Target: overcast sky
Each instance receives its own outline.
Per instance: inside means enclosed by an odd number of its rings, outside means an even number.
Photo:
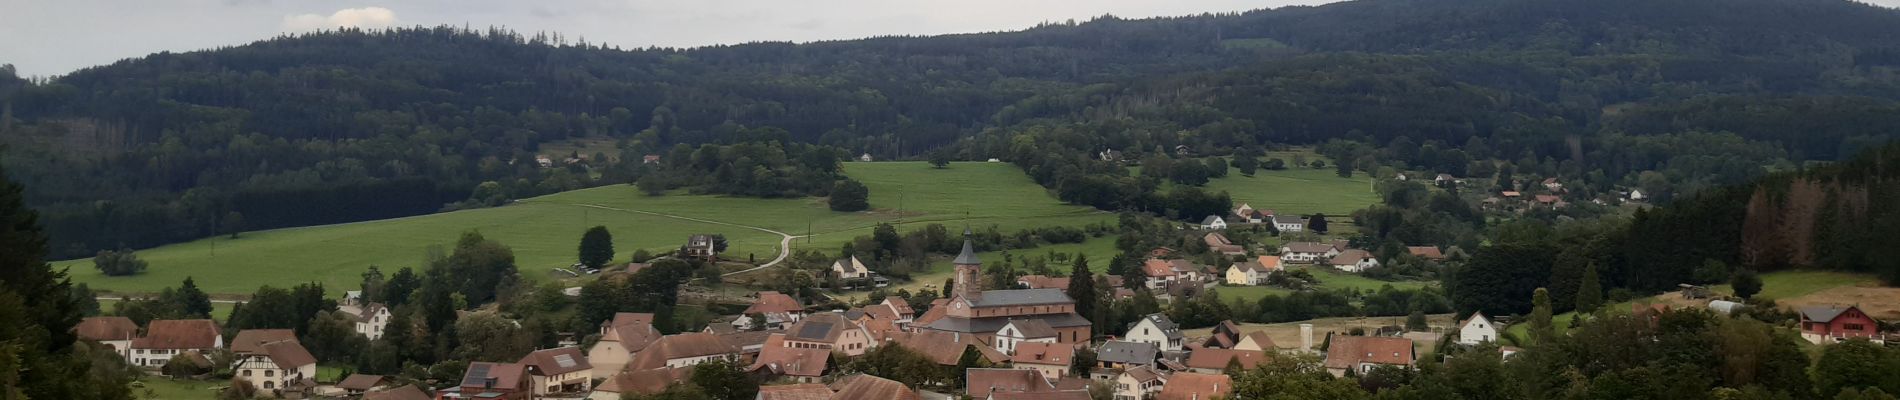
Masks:
[[[46,76],[161,51],[186,51],[246,43],[279,34],[342,26],[374,27],[429,25],[503,26],[523,32],[547,31],[628,48],[652,46],[680,47],[768,40],[807,41],[901,34],[937,34],[1022,29],[1044,21],[1080,20],[1109,13],[1125,17],[1197,14],[1335,1],[1329,0],[518,0],[0,0],[0,63],[16,64],[22,75]]]
[[[630,48],[653,46],[679,47],[767,40],[802,41],[857,38],[881,35],[959,33],[1022,29],[1044,21],[1082,20],[1104,14],[1139,17],[1235,11],[1337,1],[1333,0],[0,0],[0,63],[16,64],[22,75],[48,76],[160,51],[186,51],[242,44],[279,34],[342,26],[377,27],[451,24],[476,27],[503,26],[527,33],[542,31],[563,33],[566,37]],[[1900,6],[1900,0],[1865,0],[1888,6]]]

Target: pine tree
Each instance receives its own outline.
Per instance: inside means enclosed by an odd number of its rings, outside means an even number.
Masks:
[[[7,326],[0,330],[0,398],[65,399],[124,399],[130,396],[123,383],[109,384],[120,377],[89,373],[90,361],[75,351],[76,339],[73,328],[79,323],[80,313],[71,296],[70,282],[63,270],[54,270],[45,261],[47,240],[40,228],[37,214],[25,206],[21,187],[5,179],[7,172],[0,168],[0,319]]]
[[[178,289],[177,294],[181,309],[186,316],[192,318],[211,318],[212,305],[207,295],[195,285],[193,278],[187,277]]]
[[[1086,255],[1078,254],[1073,263],[1069,278],[1069,284],[1067,288],[1067,293],[1075,302],[1075,312],[1079,315],[1086,317],[1093,317],[1096,305],[1097,293],[1094,287],[1094,276],[1089,268]],[[1091,321],[1098,324],[1102,321]]]
[[[1535,291],[1533,297],[1533,307],[1530,317],[1530,332],[1534,343],[1541,344],[1549,343],[1550,339],[1555,336],[1549,293],[1547,289],[1539,287]]]
[[[1575,302],[1577,314],[1584,314],[1596,311],[1603,305],[1603,292],[1596,265],[1593,263],[1586,266],[1579,287]]]

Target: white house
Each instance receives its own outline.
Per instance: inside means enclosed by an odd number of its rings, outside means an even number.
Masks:
[[[1476,312],[1460,325],[1458,344],[1474,345],[1486,342],[1495,342],[1499,336],[1497,328],[1493,322],[1480,312]]]
[[[841,279],[864,279],[870,277],[870,272],[864,263],[863,263],[854,255],[847,259],[835,261],[831,267],[832,272]]]
[[[1165,352],[1182,350],[1184,343],[1183,336],[1178,326],[1163,314],[1157,313],[1148,315],[1129,325],[1127,332],[1124,336],[1123,341],[1154,344],[1161,351]]]
[[[1139,400],[1151,398],[1163,389],[1166,381],[1164,375],[1150,366],[1141,366],[1125,370],[1115,377],[1114,400]]]
[[[1547,190],[1554,192],[1558,192],[1563,190],[1564,186],[1557,178],[1553,177],[1552,178],[1548,178],[1543,181],[1542,184]]]
[[[1306,221],[1296,215],[1273,215],[1271,218],[1276,229],[1281,232],[1286,233],[1305,232]]]
[[[1199,226],[1202,230],[1222,230],[1227,228],[1227,224],[1224,219],[1216,215],[1208,215]]]
[[[1059,333],[1045,321],[1038,319],[1011,319],[1006,325],[997,331],[994,342],[994,347],[1005,354],[1015,354],[1019,344],[1028,342],[1043,343],[1057,343]]]
[[[239,360],[234,369],[235,378],[247,381],[262,393],[274,395],[297,388],[313,388],[314,381],[302,382],[316,378],[316,359],[296,340],[286,340],[262,344],[260,352],[250,354]]]
[[[1244,203],[1234,209],[1234,214],[1238,220],[1247,223],[1262,223],[1264,214],[1255,209],[1248,204]]]
[[[668,368],[685,368],[716,360],[737,360],[740,356],[740,349],[724,341],[716,335],[700,332],[664,336],[637,352],[624,368],[629,371],[637,371]]]
[[[1329,260],[1341,252],[1335,245],[1315,242],[1288,242],[1280,248],[1280,255],[1282,263],[1314,263],[1321,260]]]
[[[1645,200],[1648,198],[1647,194],[1640,189],[1632,189],[1628,195],[1628,200],[1633,201],[1640,201]]]
[[[145,335],[131,340],[128,361],[131,365],[150,368],[159,368],[174,356],[190,352],[205,354],[224,347],[224,341],[219,329],[213,321],[208,319],[196,319],[194,320],[154,320],[149,323]]]
[[[382,336],[391,316],[389,309],[381,303],[371,303],[364,307],[361,314],[355,324],[355,331],[371,340],[376,340]]]
[[[592,366],[579,348],[570,346],[552,349],[537,350],[526,355],[516,363],[524,365],[533,385],[533,394],[538,395],[546,395],[558,393],[585,393],[590,391]]]
[[[873,156],[868,153],[862,153],[858,158],[859,161],[864,162],[870,162],[874,160]]]
[[[1271,274],[1282,269],[1280,259],[1272,256],[1259,256],[1256,260],[1252,261],[1234,263],[1225,273],[1226,282],[1231,285],[1250,286],[1265,284]]]
[[[1360,272],[1377,267],[1380,265],[1377,259],[1368,252],[1364,250],[1354,249],[1348,249],[1331,258],[1328,264],[1337,269],[1348,272]]]

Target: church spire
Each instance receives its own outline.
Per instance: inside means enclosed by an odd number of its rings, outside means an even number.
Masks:
[[[975,254],[972,239],[972,233],[966,226],[964,244],[961,252],[953,262],[955,273],[953,291],[959,296],[966,298],[972,298],[981,294],[982,290],[980,282],[980,261]]]

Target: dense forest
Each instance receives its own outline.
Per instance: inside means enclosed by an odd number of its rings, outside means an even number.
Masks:
[[[1097,18],[1008,32],[791,44],[770,42],[686,49],[622,49],[545,34],[435,27],[299,34],[214,50],[156,54],[42,80],[26,80],[0,68],[0,135],[11,177],[26,185],[26,201],[41,212],[56,257],[86,256],[100,249],[149,246],[225,232],[412,215],[594,185],[632,182],[661,167],[677,167],[648,179],[665,187],[754,196],[826,195],[836,177],[815,154],[918,158],[937,150],[957,159],[1012,161],[1067,201],[1109,209],[1140,210],[1191,218],[1221,203],[1218,192],[1155,193],[1168,182],[1191,188],[1219,165],[1285,145],[1319,145],[1344,174],[1386,168],[1511,177],[1567,177],[1588,193],[1640,186],[1664,198],[1734,184],[1808,160],[1835,161],[1887,140],[1900,126],[1900,12],[1842,0],[1362,0],[1319,6],[1149,19]],[[745,145],[757,156],[709,157],[710,162],[646,166],[645,155],[678,155],[678,146]],[[544,169],[535,159],[546,143],[578,138],[612,141],[616,153],[557,155],[558,164]],[[1190,165],[1165,176],[1134,176],[1096,154],[1118,149],[1128,161]],[[770,185],[721,185],[745,176]]]

